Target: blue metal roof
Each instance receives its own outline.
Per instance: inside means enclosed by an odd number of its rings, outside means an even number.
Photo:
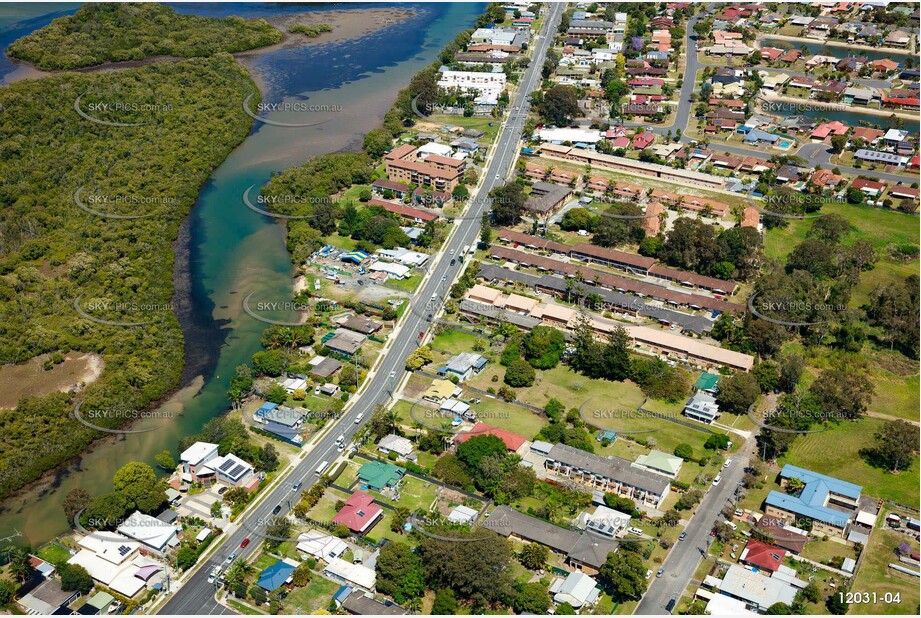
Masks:
[[[830,491],[843,496],[856,500],[860,497],[862,490],[861,486],[819,473],[788,464],[786,464],[781,471],[780,476],[783,478],[797,478],[803,481],[807,485],[814,481],[823,481]]]
[[[352,592],[352,588],[346,585],[342,585],[332,598],[337,601],[341,604]]]
[[[284,584],[287,579],[291,576],[295,569],[295,567],[280,560],[264,570],[260,575],[258,582],[258,586],[269,592],[273,591]]]
[[[280,405],[276,403],[266,402],[260,408],[255,411],[255,416],[262,416],[267,413],[273,410]]]
[[[800,497],[793,496],[772,490],[765,500],[765,504],[805,517],[827,523],[843,528],[849,523],[849,517],[840,511],[822,506],[813,506],[802,501]]]

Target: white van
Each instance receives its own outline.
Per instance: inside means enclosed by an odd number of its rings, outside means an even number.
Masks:
[[[327,461],[322,461],[318,467],[315,472],[316,476],[322,476],[329,464],[329,462]]]

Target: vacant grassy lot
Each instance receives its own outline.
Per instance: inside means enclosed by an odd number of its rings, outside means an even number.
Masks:
[[[386,286],[411,294],[415,293],[422,279],[422,273],[415,273],[403,279],[388,279]]]
[[[332,596],[339,589],[340,584],[328,580],[315,573],[310,582],[302,588],[295,588],[287,596],[283,604],[283,613],[308,615],[312,614],[325,613]]]
[[[475,335],[461,331],[448,329],[438,335],[432,340],[431,345],[434,349],[441,350],[453,355],[463,352],[472,352],[474,344],[479,337]]]
[[[919,600],[918,579],[901,573],[887,567],[890,562],[898,563],[895,548],[902,542],[909,542],[907,537],[880,526],[872,532],[868,546],[864,550],[863,561],[859,569],[852,587],[853,591],[875,592],[879,601],[876,605],[852,605],[849,613],[856,614],[917,615]],[[900,595],[900,603],[886,604],[882,602],[882,597],[886,592]],[[909,541],[912,551],[919,552],[919,544],[915,541]]]
[[[870,362],[870,377],[875,387],[874,396],[868,407],[871,412],[916,421],[918,417],[919,402],[921,397],[917,372],[917,363],[898,353],[885,350],[871,350],[864,353]]]
[[[499,121],[490,117],[467,117],[451,115],[433,115],[428,118],[429,121],[451,125],[460,126],[466,129],[476,129],[482,131],[486,134],[480,141],[492,143],[495,139],[499,129]]]
[[[867,417],[855,422],[845,422],[827,431],[797,437],[780,464],[788,463],[827,474],[862,486],[864,492],[870,496],[893,500],[905,504],[919,504],[919,467],[917,459],[910,469],[893,476],[887,471],[869,466],[859,454],[860,449],[872,444],[874,435],[885,420]]]

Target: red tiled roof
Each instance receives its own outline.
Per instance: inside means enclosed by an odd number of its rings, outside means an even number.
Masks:
[[[392,150],[384,156],[384,160],[398,160],[402,158],[407,156],[416,150],[415,146],[408,144],[404,144]]]
[[[344,525],[354,532],[365,532],[368,527],[379,515],[383,509],[378,505],[373,503],[373,497],[361,491],[357,491],[348,498],[343,507],[332,519],[332,523]]]
[[[469,432],[463,432],[455,436],[454,441],[459,444],[479,435],[492,435],[498,437],[504,442],[507,449],[511,451],[517,451],[526,440],[525,437],[478,421]]]
[[[382,207],[389,211],[404,217],[408,217],[425,221],[431,221],[436,220],[438,216],[430,212],[383,200],[373,199],[368,202],[368,205]]]
[[[773,545],[769,545],[760,541],[751,538],[743,551],[744,558],[740,558],[741,561],[771,572],[773,573],[780,567],[787,552],[785,550]]]
[[[873,190],[877,192],[881,191],[885,188],[885,184],[880,182],[862,178],[858,178],[853,181],[851,187],[857,189],[869,189]]]

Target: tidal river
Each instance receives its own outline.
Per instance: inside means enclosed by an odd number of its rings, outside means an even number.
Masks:
[[[262,88],[266,103],[291,104],[308,102],[318,112],[280,112],[263,114],[271,120],[298,124],[325,121],[314,126],[291,128],[256,122],[249,137],[216,169],[202,190],[177,248],[177,305],[185,308],[184,328],[190,363],[183,387],[169,402],[171,422],[155,431],[100,442],[77,462],[0,506],[0,538],[21,531],[14,542],[40,545],[68,529],[61,505],[67,492],[81,486],[94,495],[111,490],[112,474],[125,463],[138,460],[154,464],[154,454],[168,448],[175,454],[179,437],[198,432],[205,422],[228,409],[226,393],[232,371],[260,349],[260,338],[264,325],[243,313],[240,299],[254,291],[257,298],[291,300],[292,269],[281,225],[244,207],[241,195],[251,185],[261,186],[276,172],[302,163],[312,156],[360,146],[364,133],[376,126],[410,76],[436,59],[439,50],[461,30],[471,26],[484,4],[399,4],[416,12],[414,16],[361,37],[332,43],[274,49],[251,57],[245,62]],[[383,4],[302,6],[250,4],[170,5],[182,12],[219,16],[272,17],[290,13],[397,7]],[[13,17],[0,13],[0,42],[4,47],[19,36],[48,23],[53,17],[74,11],[74,5],[29,4]],[[0,81],[18,69],[4,58],[0,65]]]

